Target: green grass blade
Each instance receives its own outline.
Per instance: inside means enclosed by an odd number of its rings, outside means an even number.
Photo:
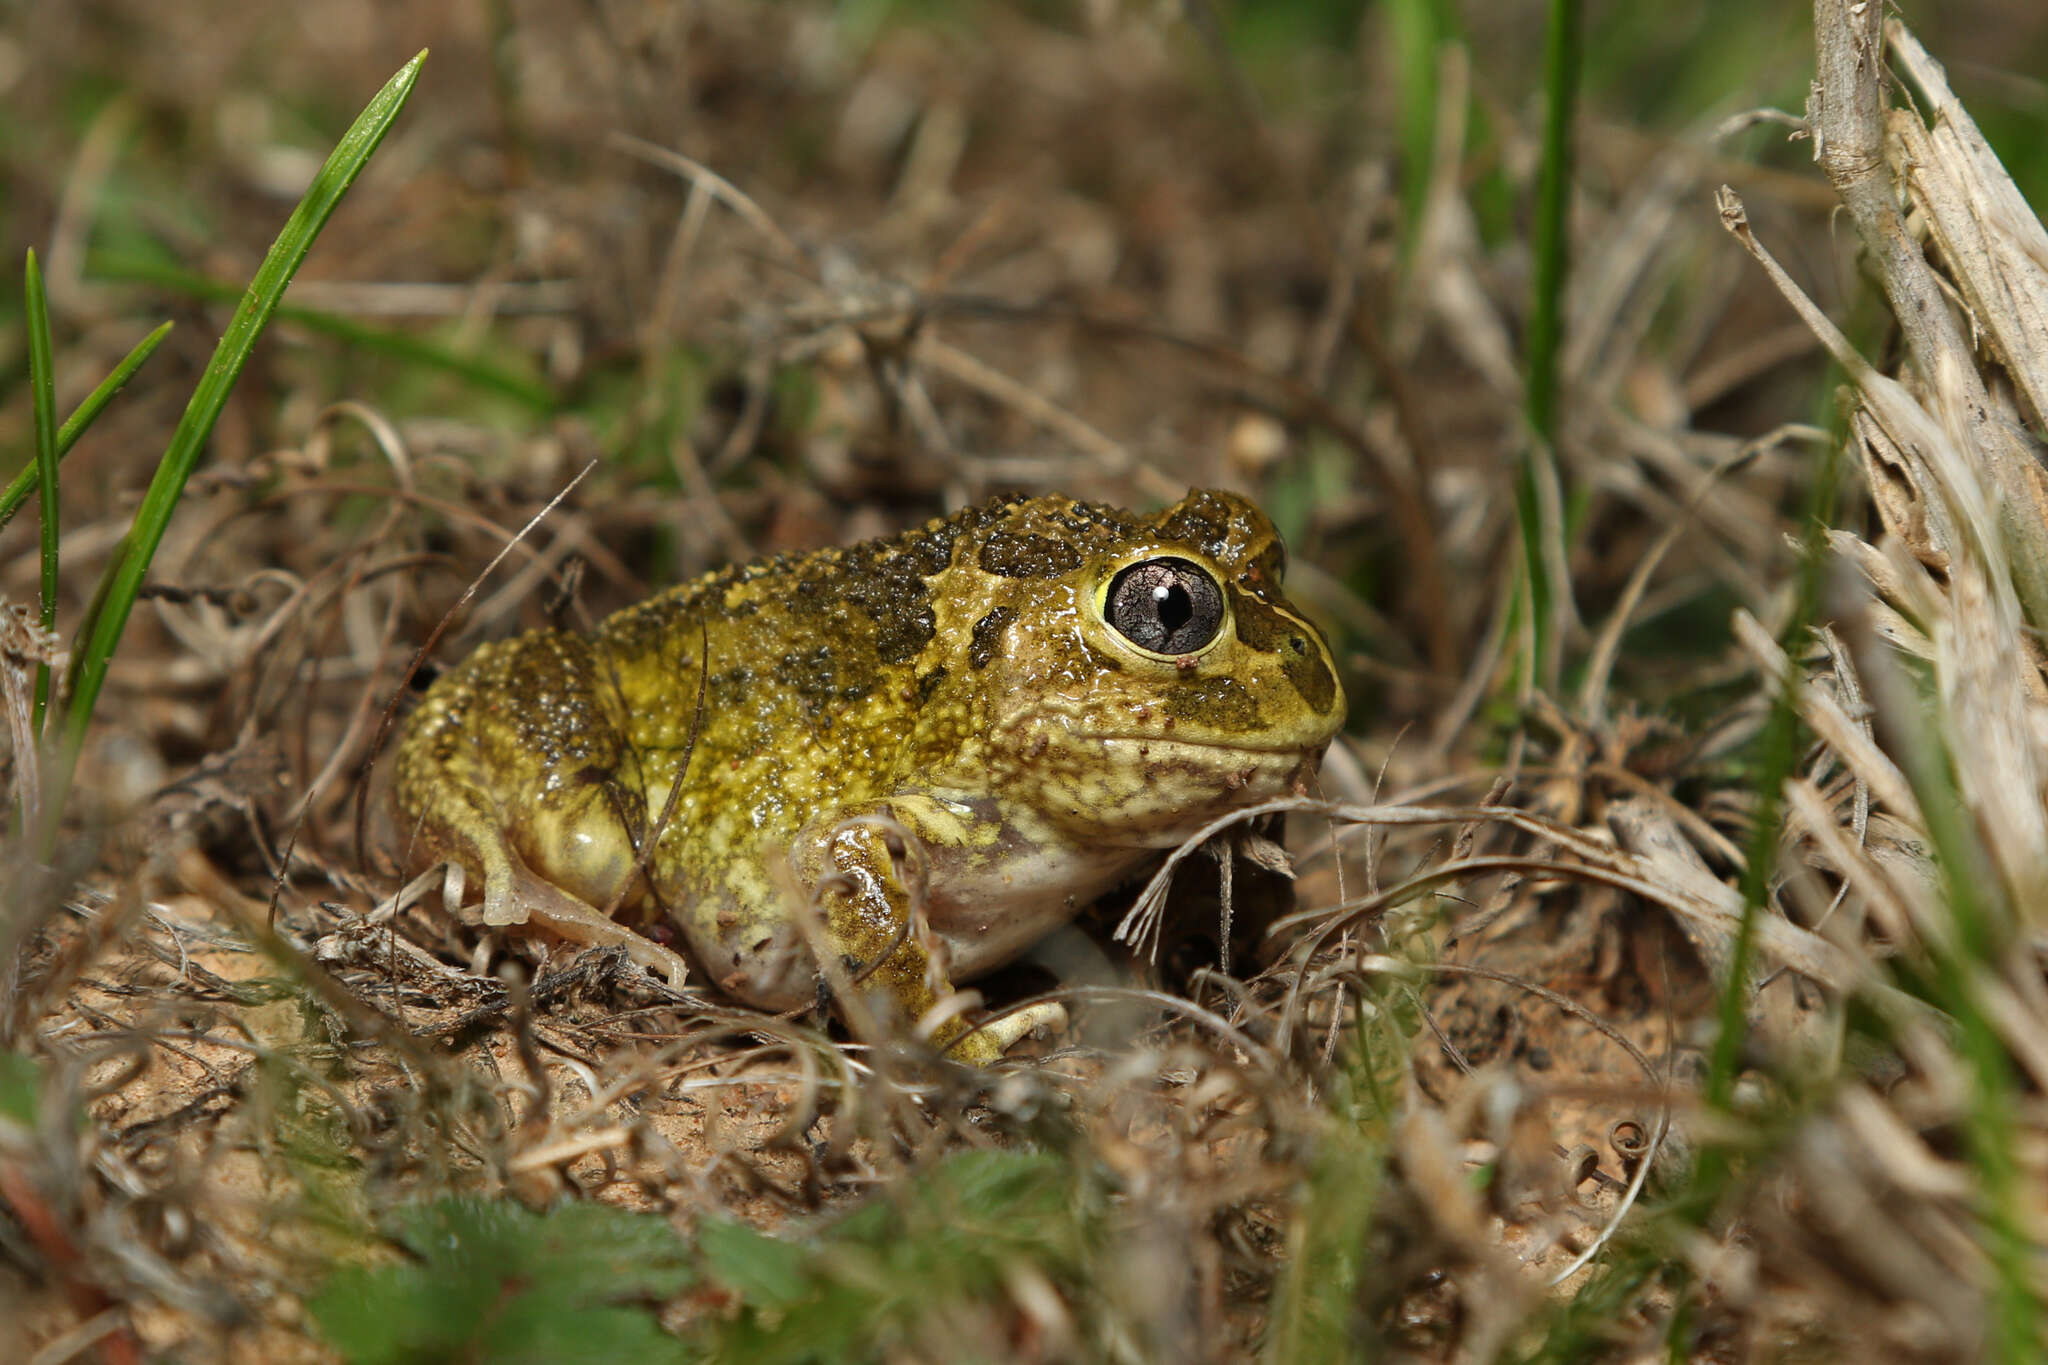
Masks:
[[[174,325],[166,321],[134,347],[123,360],[78,406],[57,431],[55,455],[58,460],[62,459],[157,348]],[[0,494],[0,528],[5,528],[36,486],[38,465],[32,464],[23,469]]]
[[[1298,1361],[1345,1362],[1375,1358],[1356,1323],[1362,1278],[1370,1273],[1368,1259],[1371,1231],[1382,1193],[1386,1154],[1376,1136],[1340,1101],[1337,1113],[1326,1116],[1316,1158],[1296,1201],[1284,1271],[1272,1302],[1262,1360],[1267,1365]]]
[[[423,50],[386,84],[342,138],[285,225],[252,280],[195,391],[152,480],[121,551],[108,563],[98,612],[85,623],[83,640],[73,665],[73,687],[64,726],[65,780],[86,731],[113,653],[175,507],[235,383],[300,264],[341,199],[359,175],[404,106],[427,54]]]
[[[408,365],[437,369],[477,387],[512,399],[537,412],[552,413],[561,403],[551,386],[504,366],[470,356],[393,329],[372,326],[328,312],[286,304],[277,308],[276,317],[362,349],[383,354]],[[89,260],[88,275],[93,279],[152,285],[198,299],[224,301],[238,296],[237,287],[192,271],[127,257],[96,255]]]
[[[53,350],[46,293],[34,249],[26,254],[24,292],[35,441],[35,476],[40,492],[40,566],[41,624],[46,631],[55,628],[59,574],[57,474],[58,462],[54,388]],[[47,662],[37,665],[32,724],[35,735],[41,736],[48,703],[50,679]],[[17,754],[17,763],[35,762],[35,755]]]
[[[1524,548],[1533,628],[1534,654],[1529,673],[1539,686],[1555,688],[1561,640],[1557,639],[1558,606],[1569,598],[1570,583],[1553,581],[1552,566],[1568,563],[1561,540],[1565,533],[1561,514],[1546,515],[1547,486],[1555,475],[1546,467],[1554,451],[1566,281],[1569,267],[1569,209],[1573,176],[1572,137],[1581,71],[1582,21],[1580,0],[1550,0],[1546,52],[1546,117],[1534,232],[1534,283],[1527,342],[1526,412],[1535,437],[1518,478],[1517,507]]]
[[[1952,758],[1935,719],[1928,716],[1922,740],[1900,754],[1926,821],[1929,840],[1934,846],[1953,933],[1950,942],[1932,944],[1938,997],[1957,1027],[1958,1070],[1969,1078],[1963,1136],[1977,1180],[1978,1243],[1990,1264],[1984,1360],[2021,1362],[2039,1360],[2040,1310],[2033,1287],[2038,1251],[2022,1211],[2031,1195],[2020,1148],[2028,1139],[2019,1120],[2025,1088],[1990,1009],[1983,983],[2000,981],[2015,915],[1999,893],[1993,859],[1952,774]]]
[[[1529,324],[1527,410],[1531,426],[1546,442],[1554,440],[1565,287],[1569,264],[1569,207],[1573,174],[1572,135],[1581,69],[1580,0],[1550,0],[1546,54],[1546,113],[1535,225],[1534,290]]]
[[[1399,135],[1404,253],[1411,246],[1415,228],[1419,222],[1432,172],[1435,149],[1441,47],[1451,20],[1445,13],[1443,0],[1390,0],[1385,9],[1387,29],[1399,91]]]

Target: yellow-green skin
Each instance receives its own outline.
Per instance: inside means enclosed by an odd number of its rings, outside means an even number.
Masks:
[[[538,922],[577,941],[624,943],[637,960],[676,979],[681,959],[602,914],[674,926],[723,991],[767,1010],[792,1009],[818,1000],[820,953],[914,1022],[951,994],[951,984],[1000,966],[1148,860],[1225,811],[1301,789],[1344,719],[1344,700],[1325,641],[1280,593],[1285,553],[1267,517],[1236,494],[1200,490],[1150,518],[1057,496],[993,501],[893,538],[725,569],[616,613],[589,636],[547,629],[484,647],[434,685],[408,723],[397,753],[396,803],[414,866],[446,860],[483,881],[486,923]],[[1135,645],[1104,618],[1107,587],[1120,568],[1162,555],[1186,559],[1214,574],[1227,607],[1221,629],[1206,647],[1173,657]],[[974,1031],[954,1014],[932,1036],[968,1060],[991,1061],[1021,1029]]]

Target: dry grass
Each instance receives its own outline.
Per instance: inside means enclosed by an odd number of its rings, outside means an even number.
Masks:
[[[170,309],[179,332],[64,466],[66,620],[74,620],[217,329],[210,304],[164,285],[160,260],[245,279],[324,118],[430,44],[429,75],[317,252],[226,418],[166,541],[102,702],[58,856],[11,858],[0,940],[0,1335],[9,1359],[334,1359],[334,1284],[384,1310],[393,1266],[453,1275],[419,1243],[396,1255],[391,1210],[448,1195],[666,1214],[682,1270],[636,1293],[699,1352],[775,1358],[1113,1359],[2018,1357],[2039,1349],[2048,1002],[2034,921],[2048,874],[2041,485],[2048,239],[1908,34],[1888,39],[1912,104],[1876,93],[1876,7],[1828,22],[1821,175],[1735,131],[1654,137],[1588,116],[1555,437],[1566,681],[1541,687],[1515,585],[1527,251],[1488,199],[1527,202],[1537,126],[1482,79],[1488,31],[1441,51],[1434,155],[1404,200],[1387,121],[1338,53],[1274,74],[1136,8],[1058,27],[989,7],[971,25],[836,22],[817,6],[729,3],[449,16],[361,1],[208,43],[200,6],[119,4],[22,16],[1,46],[136,74],[66,141],[53,126],[2,154],[16,230],[45,240],[66,403]],[[1294,593],[1330,625],[1356,706],[1317,800],[1287,813],[1294,890],[1275,874],[1274,826],[1236,826],[988,987],[999,1005],[1055,992],[1078,1021],[1050,1053],[982,1076],[650,984],[617,958],[477,935],[395,875],[376,754],[423,642],[434,662],[543,619],[586,620],[716,562],[878,533],[1001,488],[1051,489],[1139,504],[1212,482],[1258,492],[1291,537]],[[1838,193],[1901,325],[1840,333],[1850,234],[1828,232]],[[1846,469],[1811,415],[1827,357],[1848,380]],[[47,640],[13,616],[0,655],[10,715]],[[0,592],[34,594],[33,529],[0,541]],[[31,65],[9,99],[55,105],[61,73]],[[6,389],[0,435],[26,450],[27,395]],[[558,1291],[583,1269],[540,1259],[521,1273]]]

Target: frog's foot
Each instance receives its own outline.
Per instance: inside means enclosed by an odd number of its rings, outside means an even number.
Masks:
[[[1042,1029],[1052,1032],[1064,1031],[1069,1021],[1064,1006],[1053,1002],[1042,1002],[1015,1011],[970,1031],[956,1018],[940,1026],[932,1039],[948,1058],[973,1065],[988,1066],[997,1061],[1014,1045]]]
[[[487,876],[483,919],[493,925],[532,923],[578,944],[623,947],[629,959],[675,988],[683,986],[689,970],[687,961],[674,951],[608,918],[597,908],[554,885],[515,862]]]

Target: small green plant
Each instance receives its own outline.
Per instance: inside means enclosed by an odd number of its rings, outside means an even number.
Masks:
[[[960,1308],[996,1303],[1020,1266],[1072,1287],[1097,1237],[1101,1192],[1066,1159],[1052,1154],[977,1151],[954,1154],[894,1196],[874,1198],[853,1212],[814,1226],[809,1237],[777,1238],[725,1219],[703,1218],[687,1243],[664,1218],[586,1202],[535,1213],[513,1203],[452,1199],[414,1206],[397,1215],[392,1235],[407,1258],[402,1264],[346,1267],[334,1274],[310,1303],[318,1327],[351,1365],[427,1365],[445,1361],[542,1362],[605,1361],[613,1365],[716,1359],[767,1365],[883,1358],[927,1323],[954,1323]],[[663,1333],[652,1310],[692,1290],[702,1310],[684,1338]]]
[[[876,1198],[803,1243],[772,1238],[735,1223],[710,1220],[699,1226],[698,1243],[707,1277],[737,1299],[736,1307],[698,1332],[703,1358],[781,1365],[891,1358],[890,1346],[917,1339],[919,1324],[953,1322],[960,1308],[1001,1296],[1015,1268],[1027,1266],[1043,1277],[1074,1286],[1097,1238],[1102,1193],[1065,1157],[1045,1152],[968,1151],[948,1157],[894,1198]],[[956,1338],[950,1348],[972,1357],[974,1346]]]
[[[1357,1032],[1357,1049],[1335,1077],[1328,1120],[1322,1126],[1319,1147],[1307,1180],[1298,1194],[1286,1259],[1262,1356],[1270,1362],[1356,1359],[1360,1348],[1358,1313],[1361,1280],[1367,1276],[1375,1205],[1382,1192],[1385,1157],[1382,1126],[1390,1111],[1374,1071],[1376,1061],[1370,1027],[1362,1023]]]
[[[37,1122],[43,1085],[44,1067],[35,1059],[12,1051],[0,1050],[0,1124],[12,1124],[24,1129],[32,1128]]]
[[[345,1267],[330,1278],[310,1307],[322,1331],[352,1365],[424,1365],[429,1361],[490,1360],[501,1364],[596,1361],[627,1365],[690,1359],[680,1342],[664,1334],[645,1306],[676,1295],[693,1283],[688,1247],[664,1219],[597,1204],[571,1204],[540,1214],[508,1201],[449,1199],[407,1208],[396,1217],[395,1239],[411,1259],[399,1265]]]

